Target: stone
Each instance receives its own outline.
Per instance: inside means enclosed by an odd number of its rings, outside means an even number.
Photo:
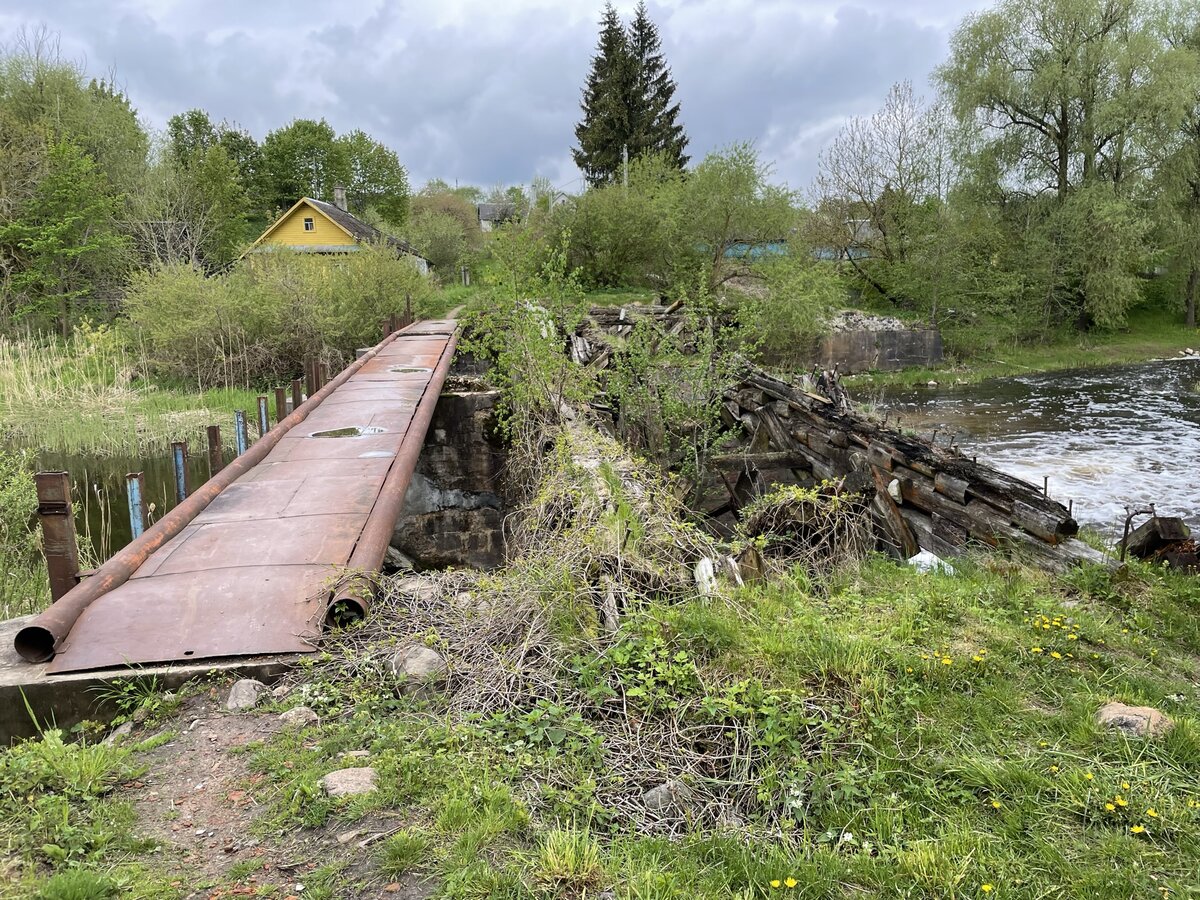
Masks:
[[[329,773],[321,779],[321,786],[329,797],[349,796],[367,794],[373,792],[377,789],[376,772],[373,767],[357,767],[338,770]]]
[[[437,583],[418,576],[408,576],[395,583],[394,588],[397,593],[420,601],[429,602],[436,600],[441,596],[441,589]]]
[[[132,733],[133,727],[133,722],[127,721],[116,728],[103,740],[103,744],[107,746],[114,746],[122,742]]]
[[[370,751],[364,750],[354,750],[352,751],[343,751],[340,755],[347,758],[356,759],[363,759],[371,757]]]
[[[293,691],[293,686],[285,682],[279,684],[271,690],[271,694],[274,699],[279,700],[286,699]]]
[[[296,727],[300,728],[318,724],[320,720],[315,711],[306,706],[298,706],[286,711],[279,716],[279,721],[287,727]]]
[[[435,650],[419,644],[410,644],[398,650],[393,657],[390,664],[392,674],[401,680],[401,692],[407,694],[415,694],[426,691],[435,686],[443,680],[448,668],[446,660]]]
[[[267,689],[265,684],[254,679],[241,679],[232,686],[225,703],[225,709],[233,712],[248,710],[257,705],[262,695]]]
[[[679,813],[692,797],[692,792],[687,787],[677,780],[670,780],[649,790],[643,796],[643,803],[648,811],[666,815]]]
[[[1109,702],[1097,712],[1096,720],[1098,725],[1105,730],[1119,732],[1131,737],[1160,737],[1168,733],[1174,726],[1174,721],[1160,711],[1151,707],[1135,707],[1116,702]]]

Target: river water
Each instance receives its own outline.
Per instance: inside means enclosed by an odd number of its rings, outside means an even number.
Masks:
[[[1075,518],[1082,524],[1118,537],[1124,522],[1126,505],[1139,507],[1153,501],[1159,514],[1180,516],[1200,528],[1200,359],[1184,359],[991,379],[973,385],[926,387],[885,394],[884,406],[901,416],[901,427],[927,435],[936,429],[940,445],[954,437],[965,453],[1040,486],[1048,475],[1050,495],[1064,504],[1073,499]]]

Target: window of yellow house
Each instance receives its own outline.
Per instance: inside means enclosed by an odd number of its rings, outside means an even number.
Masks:
[[[304,225],[304,230],[310,232],[315,230],[315,225],[313,217],[305,217],[303,221]]]

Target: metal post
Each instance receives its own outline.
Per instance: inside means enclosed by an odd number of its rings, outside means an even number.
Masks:
[[[317,389],[315,383],[317,376],[315,361],[312,356],[306,356],[304,361],[305,373],[305,393],[310,397],[314,395]]]
[[[132,538],[137,539],[142,535],[146,527],[146,509],[144,485],[144,476],[142,472],[126,474],[128,506]]]
[[[277,424],[283,421],[287,414],[286,388],[278,387],[274,390],[276,414],[276,422]]]
[[[329,365],[325,362],[321,362],[319,366],[318,385],[318,390],[324,387],[329,382],[330,376]]]
[[[220,429],[220,425],[209,425],[207,430],[208,454],[210,477],[215,476],[224,467],[223,456],[223,448]]]
[[[181,503],[188,497],[190,490],[187,467],[188,455],[187,443],[182,441],[171,443],[175,482],[176,502]]]
[[[79,576],[78,548],[72,510],[70,478],[66,472],[38,472],[35,477],[38,506],[37,511],[43,535],[43,548],[48,570],[52,602],[56,601],[78,584]]]
[[[235,453],[239,456],[246,452],[248,444],[248,439],[246,417],[246,412],[239,410],[235,412]]]
[[[264,436],[270,428],[269,417],[269,407],[267,395],[259,395],[257,398],[258,426],[260,437]]]
[[[1048,497],[1048,484],[1049,476],[1044,476],[1043,491],[1043,495]]]
[[[302,379],[294,379],[291,384],[292,402],[292,407],[293,411],[299,408],[303,402],[302,383]]]

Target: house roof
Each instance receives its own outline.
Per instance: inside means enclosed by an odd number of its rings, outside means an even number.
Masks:
[[[477,203],[478,216],[481,221],[499,222],[509,220],[515,217],[516,211],[515,204],[508,202],[497,202]]]
[[[333,204],[307,197],[303,197],[281,216],[255,241],[250,250],[256,249],[272,231],[289,217],[292,212],[302,204],[307,205],[321,213],[349,236],[359,242],[370,243],[384,241],[391,247],[405,254],[425,259],[409,242],[389,235]]]

